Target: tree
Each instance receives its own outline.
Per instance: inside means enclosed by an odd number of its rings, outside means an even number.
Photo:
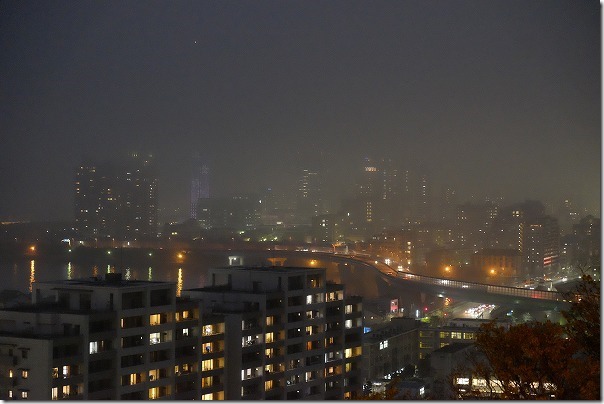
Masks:
[[[471,381],[465,385],[452,383],[453,393],[462,398],[543,399],[553,398],[560,399],[600,399],[600,298],[599,285],[590,277],[586,275],[575,293],[568,297],[572,300],[570,309],[563,314],[567,322],[564,326],[550,322],[535,322],[513,325],[507,329],[492,322],[482,326],[475,343],[477,352],[467,359],[467,366],[460,367],[451,375],[453,380],[462,376],[464,380],[479,379],[483,387],[475,388]]]
[[[561,312],[566,321],[564,328],[569,340],[574,343],[574,359],[577,369],[576,382],[579,386],[579,398],[600,400],[600,340],[601,334],[600,283],[596,281],[582,269],[582,281],[575,292],[566,296],[571,302],[570,310]]]

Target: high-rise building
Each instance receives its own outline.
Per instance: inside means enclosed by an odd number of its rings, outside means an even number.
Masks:
[[[327,282],[325,269],[277,267],[252,268],[246,267],[229,267],[209,270],[210,286],[183,291],[190,299],[200,301],[201,306],[209,309],[213,315],[224,316],[225,332],[225,366],[224,399],[277,399],[281,400],[306,399],[351,399],[359,396],[362,388],[361,372],[362,350],[362,305],[360,297],[345,297],[343,285]]]
[[[320,172],[304,169],[299,180],[297,204],[298,215],[303,223],[311,223],[311,218],[324,213],[324,204],[322,188],[322,180]]]
[[[152,156],[148,156],[132,153],[128,159],[116,164],[83,164],[77,168],[75,186],[75,209],[76,229],[80,237],[92,239],[102,239],[133,240],[156,237],[158,222],[158,179]]]
[[[210,197],[209,180],[209,167],[202,159],[200,154],[196,153],[193,157],[192,165],[191,184],[190,213],[190,217],[194,219],[198,219],[199,199],[206,199]]]

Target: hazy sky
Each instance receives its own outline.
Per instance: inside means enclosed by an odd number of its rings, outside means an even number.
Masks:
[[[208,157],[214,175],[211,190],[215,194],[258,190],[262,186],[279,187],[322,152],[334,191],[342,192],[365,156],[390,158],[404,165],[426,168],[437,182],[454,187],[462,200],[467,194],[503,194],[507,200],[530,198],[555,201],[568,196],[599,212],[601,180],[601,104],[600,5],[598,1],[523,0],[269,1],[1,1],[0,10],[0,219],[73,219],[74,170],[84,157],[102,159],[131,150],[154,152],[160,171],[160,206],[166,210],[188,207],[190,156],[196,149]]]

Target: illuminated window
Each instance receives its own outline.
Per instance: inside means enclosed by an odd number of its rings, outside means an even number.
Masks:
[[[202,388],[211,387],[213,384],[213,378],[211,377],[204,377],[206,378],[202,378]]]
[[[345,358],[349,358],[352,357],[352,349],[350,348],[346,349],[345,350]]]
[[[202,361],[202,371],[214,370],[214,364],[213,360],[209,359],[211,360],[206,360]]]
[[[62,386],[62,393],[64,397],[70,395],[70,386],[66,385],[68,386]]]
[[[26,391],[22,391],[21,394],[21,398],[23,399],[27,399],[28,397],[28,392]]]
[[[89,352],[90,354],[94,354],[98,352],[98,341],[93,341],[89,343]]]
[[[158,398],[160,393],[159,391],[159,387],[155,387],[150,389],[149,390],[148,398],[151,399],[156,399]]]
[[[440,332],[440,338],[442,339],[446,338],[450,338],[450,332]]]
[[[345,323],[345,328],[347,328],[348,329],[353,327],[352,320],[346,320]]]
[[[52,387],[51,399],[54,400],[58,400],[58,387],[54,387],[53,389]]]
[[[474,333],[465,333],[463,334],[464,338],[465,339],[474,339]]]
[[[29,373],[27,369],[23,369],[21,373],[21,375],[23,379],[27,379]]]
[[[267,391],[273,389],[274,385],[274,381],[272,380],[267,380],[269,381],[265,381],[265,391]]]
[[[149,322],[151,326],[161,324],[161,315],[159,314],[152,314],[151,316],[150,314]]]
[[[62,374],[64,378],[65,378],[69,377],[70,371],[70,367],[67,365],[66,365],[62,367]]]
[[[274,324],[274,316],[268,316],[270,317],[266,317],[266,325],[269,326],[275,325]]]
[[[460,385],[469,385],[469,378],[457,378],[456,381],[457,384]]]
[[[52,370],[52,378],[59,378],[59,371],[58,367],[54,367]]]
[[[182,335],[185,336],[189,336],[189,330],[188,328],[184,328],[182,331]]]
[[[379,348],[380,350],[384,349],[388,347],[388,340],[386,340],[379,343]]]
[[[452,338],[455,339],[462,339],[462,333],[460,332],[452,332],[451,335]]]
[[[352,313],[353,309],[353,306],[351,305],[346,305],[345,308],[345,313],[348,314]]]
[[[204,400],[213,400],[213,393],[207,393],[209,394],[204,394],[201,399]]]
[[[266,343],[270,343],[274,342],[274,333],[270,332],[265,334],[265,341]]]

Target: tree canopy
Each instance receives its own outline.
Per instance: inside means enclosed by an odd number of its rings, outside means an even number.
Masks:
[[[459,398],[543,399],[577,399],[600,400],[600,285],[588,275],[584,275],[578,290],[566,297],[572,301],[570,309],[562,313],[566,321],[565,326],[548,321],[525,323],[511,326],[507,329],[492,322],[482,326],[476,340],[477,353],[468,359],[469,366],[457,369],[452,376],[466,375],[481,381],[478,388],[453,384],[453,390]]]

